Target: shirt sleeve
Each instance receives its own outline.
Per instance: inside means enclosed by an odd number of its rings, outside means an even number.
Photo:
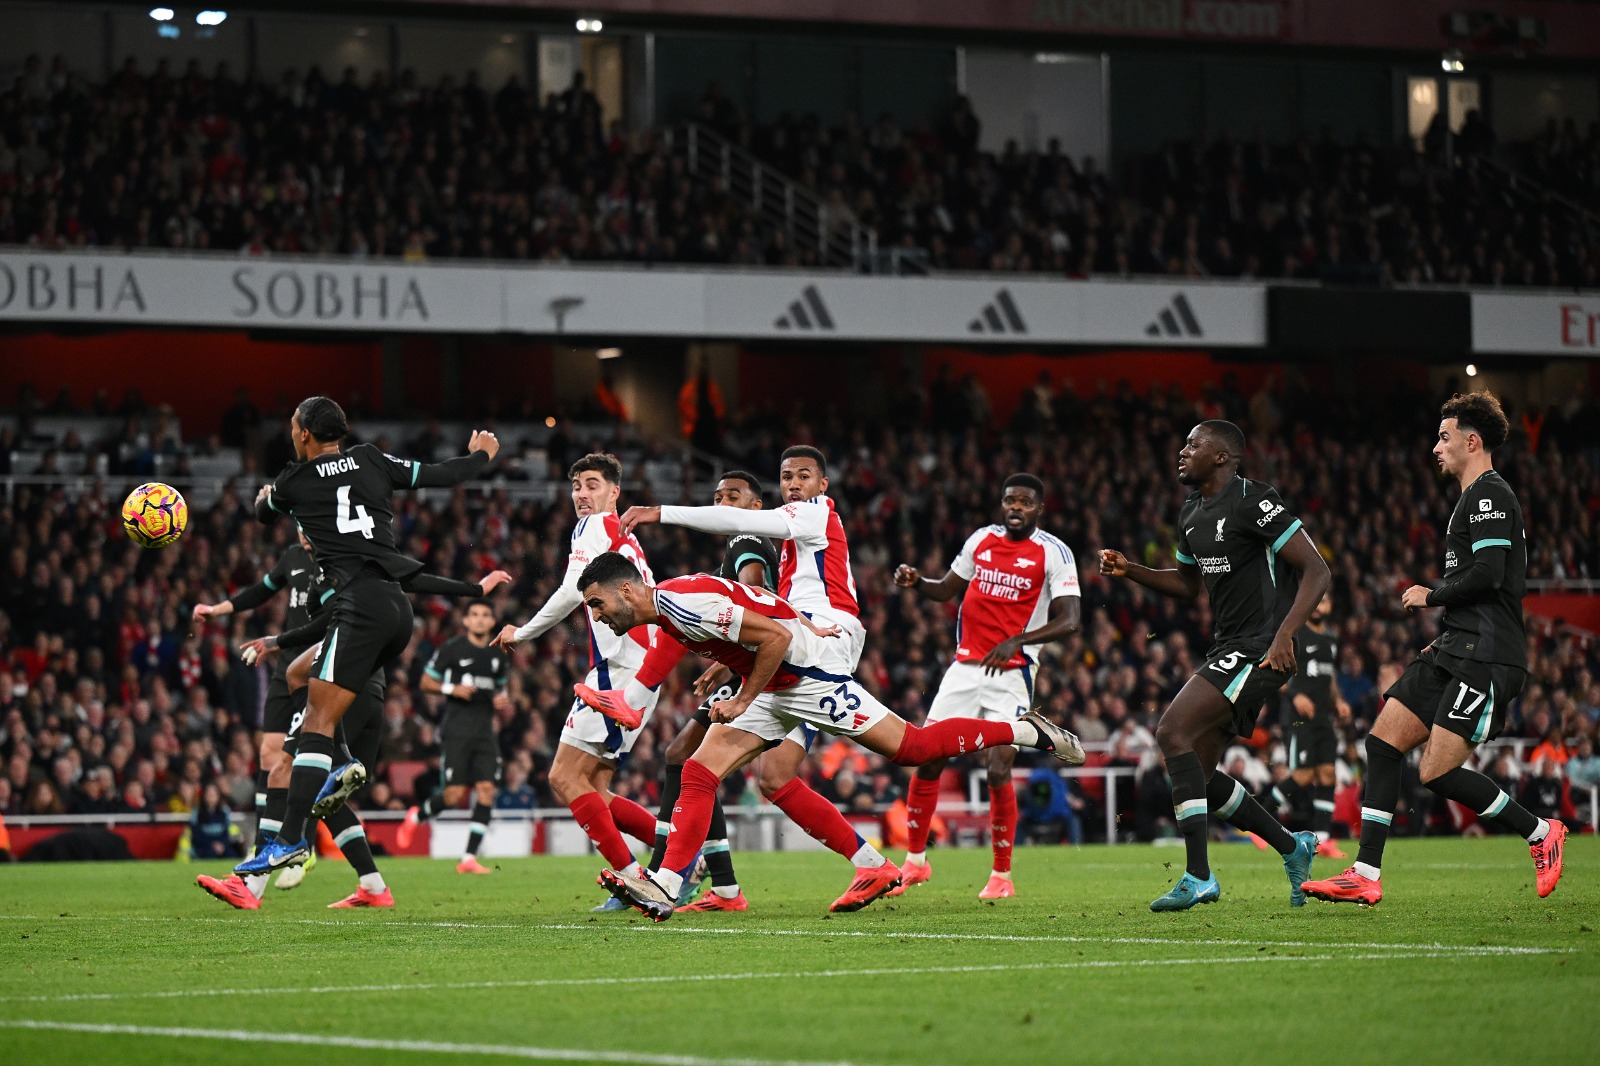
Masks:
[[[741,631],[744,608],[728,597],[711,593],[688,594],[668,592],[658,589],[656,595],[658,609],[687,639],[699,641],[737,641]]]
[[[825,503],[791,503],[779,508],[757,510],[713,505],[691,507],[664,505],[661,510],[662,524],[683,526],[705,532],[727,534],[748,533],[783,540],[793,540],[803,546],[818,548],[826,546],[826,532],[829,509]]]
[[[981,529],[970,535],[963,545],[959,553],[951,563],[949,569],[963,580],[970,582],[976,574],[975,555],[977,547],[987,535],[987,530]]]
[[[1190,566],[1196,566],[1196,560],[1187,539],[1187,533],[1180,527],[1178,532],[1174,549],[1174,555],[1178,562]]]
[[[1302,522],[1287,509],[1276,490],[1264,486],[1262,491],[1248,499],[1240,509],[1248,531],[1255,537],[1268,543],[1273,552],[1280,551],[1302,526]]]
[[[400,490],[420,488],[453,486],[474,477],[489,464],[488,452],[477,451],[437,463],[428,463],[397,457],[380,451],[374,446],[367,446],[382,459],[381,465],[388,475],[393,487]]]
[[[1074,557],[1070,549],[1063,543],[1051,542],[1046,544],[1046,568],[1049,597],[1050,601],[1067,596],[1081,596],[1079,576]]]
[[[598,555],[610,550],[610,538],[604,527],[603,516],[595,515],[580,520],[573,533],[567,569],[559,586],[533,618],[516,630],[516,640],[520,642],[540,636],[569,615],[582,604],[583,600],[577,581],[584,568]]]
[[[1470,550],[1474,556],[1485,550],[1497,548],[1509,551],[1520,532],[1514,526],[1515,511],[1508,489],[1498,484],[1491,484],[1468,492],[1469,512],[1467,519],[1470,535]]]
[[[437,646],[424,669],[425,674],[437,680],[443,681],[442,661],[447,657],[446,650],[449,642]]]

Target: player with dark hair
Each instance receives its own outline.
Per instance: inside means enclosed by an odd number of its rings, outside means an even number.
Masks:
[[[262,713],[255,795],[257,826],[254,847],[257,851],[277,835],[289,780],[291,758],[284,753],[284,742],[296,713],[303,710],[303,701],[290,694],[286,678],[287,660],[279,657],[270,668]],[[195,604],[191,621],[198,623],[226,617],[238,611],[256,610],[285,589],[289,592],[282,628],[289,631],[308,623],[317,604],[311,602],[312,589],[321,575],[303,532],[296,530],[296,543],[287,548],[260,581],[237,592],[217,604]],[[275,884],[282,890],[299,886],[314,857],[304,865],[282,869]],[[251,891],[265,890],[265,875],[251,880]]]
[[[561,733],[548,780],[556,798],[568,808],[611,868],[622,872],[638,867],[622,833],[650,842],[655,837],[656,817],[637,803],[609,790],[620,759],[631,750],[656,705],[653,692],[636,727],[624,728],[575,698]],[[614,456],[592,452],[570,467],[571,496],[577,521],[571,536],[568,564],[560,585],[530,621],[519,627],[504,625],[492,644],[507,651],[550,630],[585,603],[576,580],[587,564],[605,553],[623,553],[646,575],[650,574],[641,545],[621,526],[616,509],[621,490],[621,466]],[[586,684],[603,688],[626,686],[643,663],[654,630],[622,634],[603,626],[589,613],[590,663]]]
[[[277,839],[234,869],[239,875],[256,874],[304,862],[309,853],[304,832],[314,804],[330,799],[335,807],[366,782],[366,768],[357,760],[333,769],[335,729],[355,698],[376,671],[399,656],[411,639],[412,609],[399,581],[422,570],[422,564],[401,554],[395,546],[390,497],[397,490],[452,486],[479,474],[499,451],[494,434],[475,430],[469,441],[469,454],[440,463],[422,463],[390,456],[368,443],[340,450],[349,425],[340,406],[320,395],[303,400],[290,419],[290,433],[298,459],[258,493],[255,512],[263,523],[285,514],[297,520],[334,589],[332,622],[309,683],[307,712],[292,767],[284,819]]]
[[[400,848],[409,848],[417,825],[444,810],[456,807],[471,789],[474,797],[466,845],[456,871],[465,874],[487,874],[492,872],[480,863],[476,855],[487,833],[501,771],[495,713],[511,706],[505,690],[509,680],[509,654],[490,645],[496,618],[488,601],[479,598],[466,604],[461,632],[438,646],[426,667],[420,685],[423,692],[443,697],[446,708],[439,727],[441,752],[441,786],[421,803],[408,809],[396,835]]]
[[[829,483],[823,452],[809,445],[794,445],[781,452],[779,478],[783,506],[770,510],[749,510],[723,507],[632,507],[623,517],[623,529],[632,530],[637,524],[659,522],[727,535],[746,534],[781,540],[777,592],[812,619],[841,629],[843,674],[855,671],[866,640],[851,570],[848,540],[832,500],[826,495]],[[797,776],[817,730],[799,722],[761,758],[755,774],[760,792],[806,832],[852,863],[855,872],[848,890],[831,905],[834,910],[853,910],[866,906],[898,885],[902,874],[844,818],[838,809]],[[725,679],[732,675],[720,669],[711,676]]]
[[[1336,721],[1349,720],[1350,707],[1339,695],[1336,685],[1338,654],[1337,637],[1329,622],[1333,607],[1331,594],[1324,596],[1296,638],[1297,672],[1287,685],[1288,741],[1288,775],[1276,787],[1284,802],[1295,804],[1302,796],[1309,801],[1312,829],[1318,839],[1317,854],[1338,860],[1346,857],[1331,837],[1336,779],[1337,738]]]
[[[1079,630],[1081,615],[1078,573],[1072,553],[1062,541],[1037,527],[1045,505],[1044,483],[1032,474],[1018,473],[1007,478],[1002,487],[1001,524],[985,526],[970,535],[946,574],[937,581],[923,577],[915,567],[902,563],[893,574],[895,583],[938,603],[961,597],[955,660],[945,672],[926,718],[931,723],[958,716],[1013,721],[1032,710],[1035,661],[1026,647],[1060,640]],[[1012,771],[1017,749],[1008,746],[990,749],[986,756],[991,815],[992,871],[979,899],[1014,897],[1011,865],[1018,810]],[[932,871],[925,854],[946,760],[939,759],[917,768],[906,797],[909,839],[902,884],[893,895],[931,879]]]
[[[1205,587],[1214,619],[1214,643],[1205,661],[1163,713],[1155,730],[1171,782],[1176,818],[1186,844],[1186,872],[1176,886],[1150,904],[1154,911],[1185,910],[1221,897],[1208,860],[1209,809],[1237,828],[1258,835],[1283,856],[1292,906],[1304,905],[1301,884],[1309,874],[1316,843],[1314,833],[1291,834],[1217,764],[1229,737],[1251,733],[1264,700],[1284,686],[1295,671],[1295,635],[1329,588],[1329,569],[1299,520],[1290,513],[1272,486],[1242,477],[1238,472],[1245,446],[1243,433],[1231,422],[1210,419],[1192,428],[1178,458],[1178,480],[1194,489],[1181,508],[1175,570],[1157,570],[1135,563],[1111,548],[1100,551],[1100,574],[1129,579],[1164,596],[1193,601]]]
[[[1403,592],[1400,605],[1409,611],[1445,607],[1440,635],[1417,656],[1390,689],[1366,742],[1368,768],[1363,795],[1360,846],[1356,862],[1341,875],[1303,886],[1314,899],[1372,905],[1382,900],[1381,862],[1392,819],[1399,801],[1404,755],[1426,743],[1420,766],[1421,781],[1436,795],[1454,800],[1528,841],[1540,898],[1553,892],[1562,875],[1566,828],[1560,820],[1537,818],[1483,774],[1463,765],[1478,744],[1494,738],[1504,725],[1507,708],[1522,690],[1527,675],[1526,638],[1521,602],[1525,593],[1527,554],[1522,510],[1514,492],[1493,465],[1493,454],[1506,440],[1510,425],[1497,399],[1487,391],[1455,396],[1444,404],[1433,454],[1443,473],[1457,480],[1462,491],[1446,528],[1444,578],[1435,588],[1414,585]]]
[[[1014,722],[954,718],[921,728],[904,722],[865,691],[848,671],[851,648],[840,625],[808,619],[798,608],[761,590],[707,575],[675,578],[654,586],[622,555],[610,552],[588,566],[578,579],[593,617],[620,634],[640,627],[659,626],[661,632],[636,680],[624,690],[602,692],[580,686],[579,697],[621,721],[638,721],[637,705],[685,649],[721,663],[744,681],[732,698],[712,704],[712,727],[684,769],[682,787],[663,864],[635,873],[604,871],[600,881],[618,898],[658,922],[671,917],[682,879],[708,832],[712,800],[721,781],[802,724],[823,732],[848,737],[901,765],[913,766],[994,745],[1019,744],[1050,751],[1067,763],[1082,764],[1085,754],[1074,735],[1033,713]],[[853,905],[835,905],[834,910],[855,910],[876,896]]]
[[[703,691],[717,675],[709,671],[696,686],[696,693],[706,699],[665,749],[663,780],[651,866],[658,866],[664,857],[670,835],[672,814],[681,789],[683,766],[702,741],[711,724],[710,707],[716,702],[730,698],[735,690],[731,684],[722,683],[710,691]],[[745,911],[749,905],[740,888],[734,869],[724,811],[719,798],[714,798],[708,837],[702,849],[706,871],[712,881],[712,890],[696,901],[678,907],[684,911]],[[767,538],[749,534],[736,534],[728,539],[718,576],[758,589],[772,590],[777,586],[778,552]],[[763,507],[762,487],[754,475],[742,470],[730,470],[721,474],[713,494],[713,505],[757,509]],[[695,877],[685,881],[685,889],[692,891]]]

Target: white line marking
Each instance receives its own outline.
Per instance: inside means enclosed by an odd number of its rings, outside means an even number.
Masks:
[[[1414,952],[1387,952],[1356,954],[1276,955],[1120,960],[1084,960],[1060,962],[776,972],[719,973],[648,976],[353,985],[349,986],[202,989],[144,992],[14,996],[0,996],[0,1002],[63,1003],[67,1002],[166,999],[264,995],[383,993],[423,992],[441,990],[614,986],[760,980],[807,980],[864,977],[1128,968],[1239,963],[1357,961],[1420,958],[1455,958],[1488,957],[1485,953],[1455,950],[1443,951],[1427,950]]]
[[[693,935],[734,936],[738,935],[1025,943],[1058,943],[1111,945],[1230,946],[1258,948],[1305,948],[1443,952],[1463,954],[1513,955],[1572,954],[1578,949],[1495,945],[1458,945],[1437,943],[1321,942],[1317,941],[1136,937],[1100,937],[869,931],[841,930],[796,930],[701,927],[674,924],[560,923],[504,924],[461,922],[423,922],[379,920],[369,922],[321,919],[281,919],[273,923],[358,928],[414,927],[494,930],[610,932],[627,931],[642,933],[657,931]],[[147,916],[79,915],[52,916],[0,915],[0,920],[49,922],[58,920],[173,923],[178,922],[237,924],[238,919],[223,917],[192,917],[174,918]]]
[[[26,1019],[0,1020],[0,1028],[187,1039],[212,1039],[255,1044],[270,1043],[307,1046],[508,1057],[549,1061],[622,1063],[649,1066],[856,1066],[848,1062],[815,1062],[742,1058],[720,1058],[621,1051],[548,1048],[513,1045],[473,1044],[385,1039],[239,1030],[77,1023]]]

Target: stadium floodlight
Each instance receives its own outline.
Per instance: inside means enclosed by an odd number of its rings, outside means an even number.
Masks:
[[[196,15],[196,24],[203,26],[214,26],[221,25],[228,17],[226,11],[214,10],[203,10]]]
[[[1460,50],[1452,50],[1445,53],[1441,59],[1441,69],[1446,72],[1453,73],[1462,73],[1465,69],[1463,56]]]
[[[595,353],[598,360],[607,360],[619,358],[623,355],[623,350],[619,347],[598,348]]]
[[[166,7],[159,7],[151,9],[148,13],[150,18],[155,21],[162,22],[170,21],[175,17],[175,13],[173,9]]]
[[[592,34],[601,32],[603,28],[603,22],[599,19],[581,18],[576,20],[575,27],[579,33],[583,33]]]
[[[1478,367],[1474,364],[1469,364],[1464,368],[1468,377],[1476,377],[1478,373]]]

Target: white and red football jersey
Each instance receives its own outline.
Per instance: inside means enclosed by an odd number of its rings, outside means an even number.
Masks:
[[[848,542],[833,502],[828,496],[818,496],[809,500],[787,503],[775,512],[784,516],[790,534],[781,547],[777,593],[800,610],[813,614],[819,611],[837,611],[857,618],[860,613],[850,562]]]
[[[1009,539],[1003,526],[991,525],[972,533],[949,569],[968,582],[957,619],[957,662],[980,661],[1002,641],[1042,625],[1048,618],[1050,604],[1056,597],[1081,595],[1074,555],[1061,540],[1036,528],[1029,537],[1019,540]],[[1035,660],[1025,647],[1007,664],[1011,669],[1029,665]]]
[[[654,580],[639,542],[633,535],[622,533],[618,514],[610,512],[581,518],[573,530],[568,567],[568,579],[575,582],[578,574],[599,555],[613,551],[623,554],[638,568],[647,584]],[[654,627],[643,627],[618,637],[608,626],[598,624],[587,609],[590,638],[590,666],[604,670],[610,666],[621,666],[633,672],[639,668],[654,635]],[[602,687],[612,687],[608,681],[602,677]]]
[[[670,579],[655,588],[655,604],[660,617],[661,637],[669,637],[690,651],[725,665],[741,678],[748,678],[755,662],[755,646],[737,642],[746,612],[754,612],[771,618],[788,628],[796,638],[782,664],[764,690],[778,691],[797,684],[807,668],[815,668],[810,642],[821,639],[804,626],[796,607],[766,591],[711,575],[694,575]],[[648,666],[639,673],[638,680],[647,686],[655,685],[678,656],[662,650],[659,638]]]

